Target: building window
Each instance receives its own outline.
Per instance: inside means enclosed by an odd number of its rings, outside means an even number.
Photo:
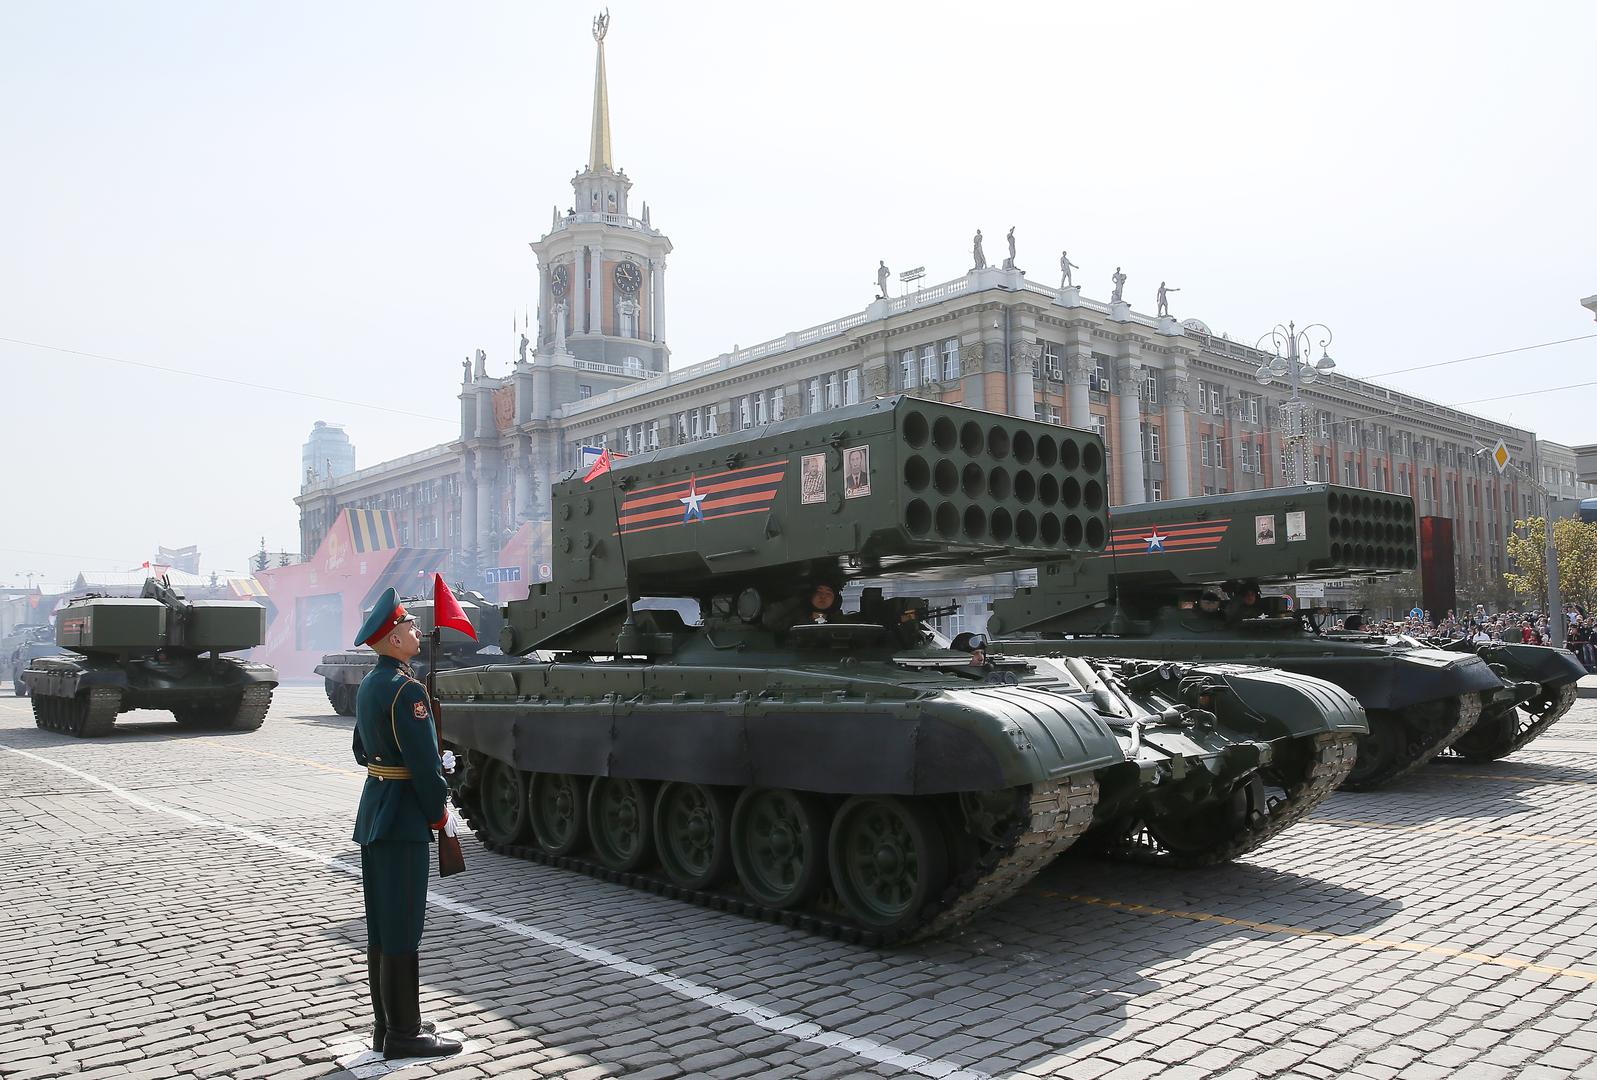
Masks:
[[[825,400],[828,408],[835,408],[841,404],[841,373],[835,372],[827,376],[825,387]]]
[[[813,414],[818,413],[822,407],[822,385],[820,377],[813,377],[808,382],[808,413]]]
[[[1200,442],[1201,464],[1207,466],[1212,464],[1213,460],[1213,437],[1206,433],[1201,436]]]
[[[960,344],[957,338],[945,340],[942,345],[944,374],[944,379],[948,381],[957,380],[960,376]]]
[[[861,368],[849,368],[845,374],[844,403],[848,405],[858,404],[861,399]]]
[[[1252,394],[1243,395],[1245,419],[1250,423],[1257,424],[1259,420],[1259,412],[1260,396]]]
[[[741,429],[747,429],[753,426],[753,419],[750,397],[746,395],[739,399],[739,425]]]
[[[785,387],[778,387],[773,390],[772,395],[772,420],[782,420],[785,416]]]
[[[1105,369],[1100,361],[1094,356],[1089,376],[1089,391],[1108,391],[1108,384]]]
[[[1143,389],[1146,402],[1150,404],[1158,404],[1158,382],[1156,373],[1151,370],[1146,373]]]
[[[1053,342],[1042,342],[1042,363],[1043,369],[1042,374],[1047,378],[1057,380],[1063,378],[1060,364],[1059,347]]]
[[[703,409],[694,409],[691,414],[691,438],[697,440],[703,436]]]
[[[1252,448],[1252,444],[1245,440],[1240,443],[1241,458],[1240,463],[1240,471],[1244,473],[1253,473]]]
[[[1106,437],[1106,418],[1101,415],[1092,415],[1090,425],[1091,429],[1102,439]]]
[[[579,395],[579,399],[589,399],[592,395],[592,386],[589,384],[579,384],[578,389]]]
[[[1201,413],[1207,414],[1209,406],[1209,395],[1208,384],[1199,380],[1197,388],[1197,410]]]
[[[900,360],[901,372],[901,388],[906,389],[916,387],[916,379],[915,354],[913,349],[902,351]]]
[[[623,431],[623,448],[625,452],[630,453],[634,451],[633,429],[630,426]]]
[[[1318,411],[1317,415],[1320,437],[1323,440],[1329,440],[1331,433],[1331,425],[1330,414],[1325,411]]]
[[[1150,482],[1151,498],[1154,502],[1162,501],[1163,495],[1161,480],[1155,479]]]
[[[928,384],[937,382],[939,376],[936,345],[928,344],[922,347],[921,354],[921,376],[922,382]]]
[[[713,437],[719,434],[718,427],[718,409],[714,406],[706,407],[707,419],[706,427],[708,436]]]
[[[650,421],[647,427],[647,448],[651,450],[658,449],[660,445],[659,434],[659,421]]]
[[[762,425],[767,423],[769,415],[768,396],[764,391],[753,396],[753,400],[756,423]]]

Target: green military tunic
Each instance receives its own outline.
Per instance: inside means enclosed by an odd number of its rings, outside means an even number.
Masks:
[[[447,793],[434,723],[424,687],[404,664],[388,656],[379,656],[376,667],[363,679],[357,694],[353,750],[356,761],[368,769],[352,839],[361,845],[369,947],[379,947],[384,954],[415,953],[424,924],[431,832],[444,818]]]

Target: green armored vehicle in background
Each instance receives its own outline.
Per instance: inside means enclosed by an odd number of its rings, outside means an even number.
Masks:
[[[1579,679],[1587,673],[1578,658],[1567,649],[1510,642],[1475,643],[1467,639],[1437,639],[1422,641],[1427,646],[1443,650],[1477,655],[1491,667],[1503,684],[1503,690],[1483,703],[1482,714],[1473,727],[1450,746],[1450,752],[1470,760],[1481,761],[1497,760],[1528,744],[1562,717],[1576,701]]]
[[[259,604],[237,601],[187,601],[178,589],[154,578],[147,580],[141,598],[79,597],[56,612],[56,643],[71,654],[34,658],[20,676],[30,690],[37,727],[80,737],[109,735],[119,713],[139,709],[169,710],[185,728],[256,730],[264,721],[278,677],[272,667],[220,654],[253,648],[264,641],[266,611]]]
[[[1351,696],[1319,680],[1252,668],[1165,663],[990,660],[939,645],[921,625],[929,610],[920,583],[1010,567],[1071,562],[1105,545],[1104,456],[1096,435],[901,397],[884,399],[626,459],[588,484],[569,478],[553,489],[554,581],[505,606],[504,661],[437,674],[445,740],[461,757],[455,799],[487,847],[707,904],[872,943],[938,935],[1003,900],[1083,836],[1094,849],[1194,866],[1227,860],[1264,842],[1327,797],[1349,768],[1364,716]],[[871,578],[856,615],[812,611],[804,600],[813,585]],[[686,600],[703,614],[695,626],[676,609]]]
[[[476,640],[450,627],[441,628],[439,671],[484,662],[479,653],[488,645],[496,650],[502,622],[499,608],[479,593],[462,591],[458,594],[461,605],[477,632]],[[355,695],[364,676],[375,667],[376,655],[367,648],[325,655],[313,671],[323,677],[328,700],[338,715],[353,716],[355,711]],[[416,616],[418,630],[425,637],[434,627],[432,619],[433,605],[430,599],[401,599],[406,611]],[[431,666],[431,647],[423,649],[411,665],[417,677],[424,679]]]
[[[1344,786],[1356,790],[1373,789],[1409,772],[1467,736],[1484,709],[1515,705],[1524,689],[1506,684],[1479,656],[1426,647],[1410,639],[1349,632],[1325,632],[1321,615],[1288,611],[1281,597],[1259,597],[1260,586],[1309,579],[1398,573],[1418,565],[1412,498],[1323,484],[1122,507],[1113,512],[1114,537],[1103,553],[1074,565],[1058,564],[1039,568],[1038,584],[994,605],[989,631],[1007,651],[1032,655],[1126,655],[1158,660],[1217,660],[1262,664],[1331,681],[1355,695],[1369,715],[1370,733],[1359,740],[1358,761]],[[1216,602],[1222,588],[1230,599]]]

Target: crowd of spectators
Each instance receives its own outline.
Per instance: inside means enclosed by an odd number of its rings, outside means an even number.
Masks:
[[[1531,611],[1508,611],[1488,613],[1478,609],[1474,612],[1449,612],[1441,620],[1434,619],[1428,611],[1419,616],[1393,620],[1363,618],[1359,628],[1366,632],[1381,634],[1400,634],[1418,638],[1469,639],[1477,643],[1504,642],[1543,645],[1551,644],[1546,615]],[[1597,617],[1579,608],[1565,611],[1568,622],[1566,645],[1582,662],[1589,672],[1597,672]]]

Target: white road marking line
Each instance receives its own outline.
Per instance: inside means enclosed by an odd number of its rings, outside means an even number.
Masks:
[[[849,1036],[668,973],[605,949],[474,907],[429,890],[429,905],[561,950],[587,961],[643,979],[684,997],[798,1041],[846,1051],[859,1058],[937,1080],[993,1080],[988,1074],[896,1049],[868,1038]],[[94,785],[135,806],[173,816],[194,825],[224,831],[256,844],[360,878],[359,866],[240,826],[229,824],[145,798],[73,767],[22,749],[0,743],[0,749],[63,771]]]

